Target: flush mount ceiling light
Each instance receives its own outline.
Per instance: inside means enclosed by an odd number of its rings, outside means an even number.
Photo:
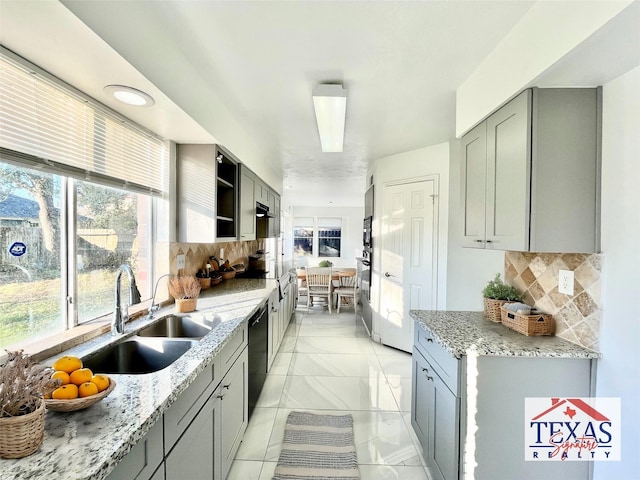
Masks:
[[[324,152],[343,152],[343,147],[346,111],[347,91],[341,84],[322,84],[315,87],[313,91],[313,99],[315,112],[321,144],[321,150]]]
[[[144,92],[131,87],[120,85],[109,85],[104,88],[104,92],[113,97],[119,101],[132,106],[136,106],[149,107],[154,105],[155,101],[151,96]]]

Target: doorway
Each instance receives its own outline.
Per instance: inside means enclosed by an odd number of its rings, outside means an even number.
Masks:
[[[415,309],[427,310],[436,308],[437,288],[437,214],[438,210],[437,179],[432,178],[424,180],[390,184],[385,185],[383,193],[383,209],[381,222],[380,289],[379,314],[381,319],[380,336],[383,344],[411,353],[413,342],[414,321],[409,317],[409,311]]]

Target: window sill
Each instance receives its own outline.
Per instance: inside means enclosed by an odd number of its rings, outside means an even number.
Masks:
[[[78,326],[57,334],[35,341],[28,341],[18,344],[13,345],[8,349],[12,351],[22,350],[38,362],[58,354],[106,333],[110,331],[112,314],[108,314]],[[143,303],[129,308],[130,321],[139,318],[147,313],[150,302]],[[5,351],[0,356],[0,364],[4,363],[6,356]]]

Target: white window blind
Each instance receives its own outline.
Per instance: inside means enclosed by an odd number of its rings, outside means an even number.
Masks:
[[[103,184],[157,195],[168,191],[168,152],[164,141],[114,113],[91,99],[75,92],[36,67],[21,63],[10,51],[2,48],[0,59],[0,144],[3,160]]]

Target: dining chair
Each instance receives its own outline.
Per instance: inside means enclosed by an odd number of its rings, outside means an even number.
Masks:
[[[333,292],[332,271],[331,267],[311,267],[306,269],[307,295],[307,310],[308,312],[313,297],[320,298],[326,298],[329,311],[332,314],[332,300]]]
[[[341,276],[339,279],[339,286],[333,292],[337,295],[337,313],[340,313],[340,308],[342,303],[342,299],[352,298],[351,299],[355,312],[356,310],[357,282],[357,276]]]
[[[308,297],[308,290],[307,283],[306,279],[298,279],[297,294],[297,304],[301,306],[301,298],[304,297]],[[307,302],[308,304],[308,299]]]

